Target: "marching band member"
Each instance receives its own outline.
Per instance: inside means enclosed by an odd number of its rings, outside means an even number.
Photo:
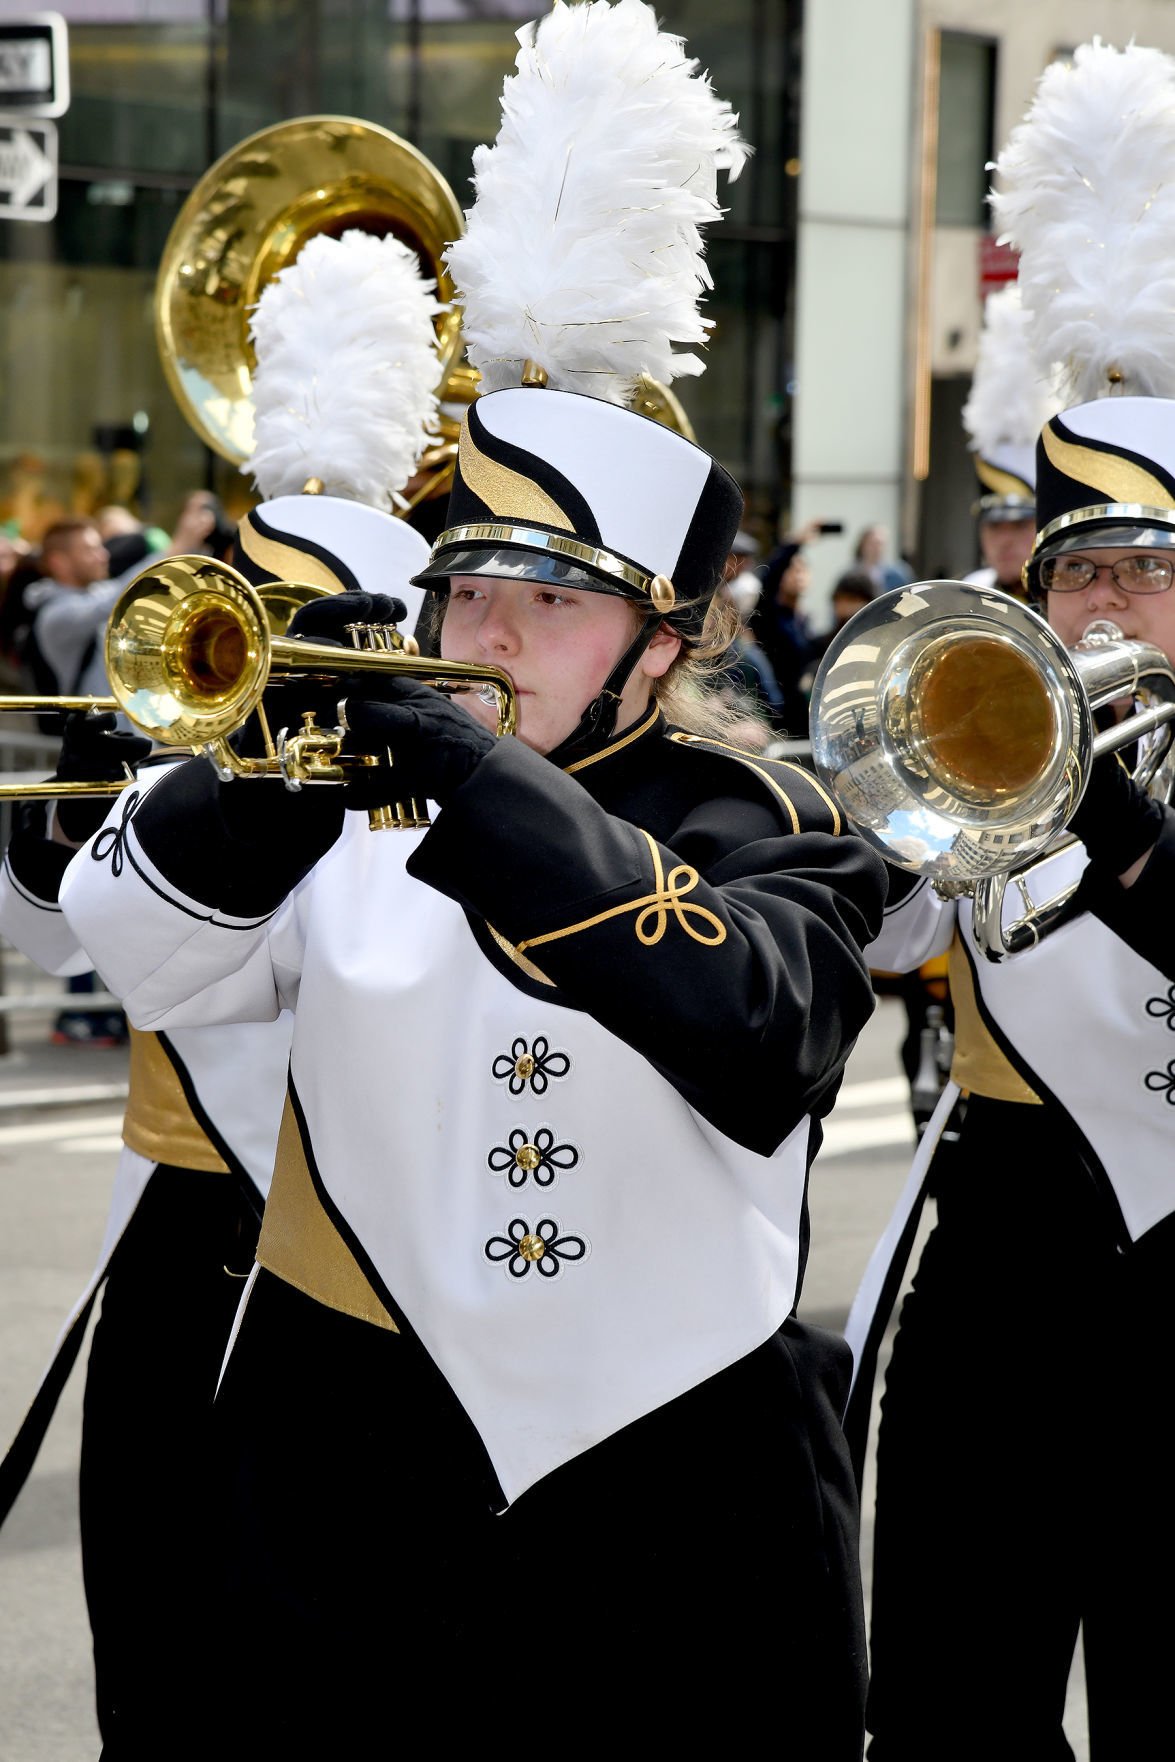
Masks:
[[[987,297],[970,393],[962,412],[981,493],[972,510],[977,517],[983,566],[962,577],[967,583],[1024,597],[1023,568],[1031,552],[1035,531],[1035,443],[1044,422],[1058,407],[1049,375],[1043,375],[1034,358],[1028,337],[1028,315],[1022,307],[1019,287],[1015,284]],[[920,1134],[931,1116],[949,1070],[953,1027],[945,953],[906,975],[877,974],[886,990],[899,994],[906,1010],[907,1028],[901,1047],[902,1064],[910,1084],[915,1127]]]
[[[962,579],[1023,598],[1022,571],[1032,551],[1035,530],[1035,442],[1044,423],[1059,408],[1048,375],[1037,366],[1028,337],[1029,316],[1023,309],[1019,286],[1015,283],[987,297],[971,389],[962,413],[981,493],[974,507],[983,566]]]
[[[60,1334],[50,1365],[0,1468],[0,1524],[25,1484],[80,1348],[100,1290],[105,1288],[86,1371],[80,1466],[80,1530],[85,1591],[93,1639],[97,1712],[106,1758],[134,1757],[176,1695],[176,1664],[215,1611],[203,1571],[209,1547],[207,1425],[218,1366],[254,1251],[273,1160],[289,1049],[290,1017],[285,1013],[270,1022],[155,1034],[131,1029],[128,1102],[110,1210],[97,1266]],[[25,810],[0,870],[0,933],[47,972],[64,975],[92,967],[56,899],[68,859],[102,822],[109,804],[65,798],[48,814],[39,806]],[[146,758],[150,742],[115,731],[113,716],[68,718],[56,777],[63,781],[119,781],[136,764],[143,788],[160,773]]]
[[[124,855],[117,874],[96,843],[70,868],[65,907],[143,1025],[212,1024],[296,1011],[288,1100],[256,1270],[216,1402],[237,1531],[230,1606],[253,1637],[263,1692],[241,1706],[222,1670],[209,1673],[216,1726],[249,1744],[411,1742],[434,1707],[448,1737],[493,1725],[671,1735],[726,1730],[732,1701],[775,1719],[807,1759],[861,1755],[863,1650],[851,1476],[838,1421],[844,1349],[794,1316],[806,1251],[806,1173],[850,1047],[872,1006],[861,946],[878,928],[884,871],[807,773],[727,746],[692,681],[742,505],[735,483],[703,450],[624,407],[638,371],[680,371],[667,340],[699,337],[700,224],[716,217],[715,170],[742,160],[733,117],[640,0],[591,0],[525,28],[497,145],[476,155],[477,202],[451,259],[484,392],[467,415],[447,524],[420,578],[438,599],[442,656],[506,669],[519,695],[519,737],[493,738],[490,706],[453,701],[411,680],[350,681],[342,711],[356,752],[393,756],[350,788],[348,805],[429,796],[431,828],[377,833],[333,791],[224,783],[195,761],[106,829]]]
[[[1170,1431],[1163,1394],[1175,1348],[1170,1291],[1175,1255],[1175,1190],[1170,1171],[1170,1104],[1175,1097],[1175,962],[1170,905],[1175,862],[1175,813],[1137,786],[1115,753],[1098,759],[1070,828],[1080,841],[1030,870],[1024,884],[1039,903],[1079,876],[1079,887],[1059,924],[1030,949],[996,964],[975,956],[971,902],[945,903],[923,882],[890,910],[875,955],[884,966],[908,966],[948,944],[956,1023],[955,1084],[969,1096],[958,1143],[934,1188],[939,1213],[902,1312],[883,1399],[878,1461],[869,1754],[875,1762],[1074,1755],[1061,1724],[1079,1624],[1083,1635],[1092,1758],[1156,1755],[1170,1734],[1168,1666],[1175,1635],[1168,1590],[1175,1559],[1175,1525],[1163,1485]],[[1021,249],[1021,287],[1042,378],[1059,355],[1069,406],[1044,424],[1036,453],[1037,534],[1027,584],[1068,646],[1101,619],[1175,659],[1175,394],[1169,255],[1175,206],[1175,61],[1152,50],[1092,45],[1045,71],[1033,107],[999,160],[995,216]],[[868,1408],[868,1383],[858,1383],[853,1404]]]
[[[27,1479],[102,1283],[106,1287],[87,1368],[81,1460],[81,1533],[86,1592],[94,1641],[98,1712],[106,1760],[185,1754],[182,1710],[194,1655],[224,1614],[207,1566],[221,1542],[212,1519],[208,1426],[216,1380],[243,1283],[251,1268],[278,1140],[290,1046],[290,1016],[284,1009],[269,1020],[133,1034],[123,1148],[100,1262],[61,1336],[53,1363],[0,1470],[0,1522]],[[434,340],[435,301],[412,252],[396,241],[349,233],[340,239],[314,238],[263,293],[254,317],[256,445],[249,467],[265,500],[240,523],[236,555],[242,573],[262,588],[291,576],[329,596],[346,594],[352,617],[365,618],[377,601],[372,589],[399,583],[414,618],[425,596],[406,579],[429,555],[425,541],[391,513],[425,443],[440,371]],[[101,825],[109,804],[62,799],[48,820],[38,808],[11,844],[0,880],[0,931],[47,971],[63,974],[91,966],[57,899],[69,856]],[[113,717],[72,717],[68,721],[58,777],[119,781],[127,761],[140,767],[117,812],[134,813],[183,759],[164,753],[142,763],[151,742],[114,732]],[[298,613],[313,628],[320,600]],[[283,598],[272,610],[283,622],[290,609]]]

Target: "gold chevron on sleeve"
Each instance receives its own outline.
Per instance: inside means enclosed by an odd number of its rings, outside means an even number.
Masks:
[[[1050,462],[1064,475],[1104,494],[1113,504],[1142,505],[1161,508],[1171,505],[1171,489],[1145,469],[1117,455],[1063,440],[1047,424],[1042,432],[1042,443]]]
[[[322,1204],[315,1190],[292,1103],[287,1096],[278,1142],[272,1186],[266,1204],[257,1253],[259,1263],[280,1278],[327,1307],[368,1322],[388,1331],[398,1332],[397,1326]]]
[[[462,479],[496,517],[509,517],[516,520],[530,520],[571,533],[574,529],[570,519],[553,499],[535,483],[520,473],[490,458],[478,448],[467,423],[462,429],[459,446],[459,467]]]
[[[315,555],[260,534],[246,515],[238,529],[238,543],[250,560],[275,580],[300,582],[323,588],[332,593],[343,592],[345,584],[329,566]]]

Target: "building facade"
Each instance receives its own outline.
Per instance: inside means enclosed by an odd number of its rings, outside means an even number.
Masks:
[[[1166,0],[971,0],[807,0],[803,45],[803,113],[799,209],[792,519],[841,518],[846,533],[812,547],[816,597],[849,562],[854,537],[867,523],[884,523],[921,578],[958,577],[978,564],[975,518],[976,480],[960,417],[975,361],[984,300],[1010,268],[994,248],[986,203],[992,161],[1029,105],[1037,81],[1048,63],[1096,35],[1120,48],[1132,39],[1175,53],[1175,8]]]
[[[516,52],[514,32],[535,13],[535,0],[65,0],[72,100],[60,122],[57,217],[48,223],[0,217],[0,522],[34,542],[52,518],[117,502],[168,528],[189,489],[212,486],[238,514],[250,501],[248,478],[204,448],[171,397],[156,345],[153,312],[156,275],[169,233],[190,189],[210,164],[256,130],[295,116],[324,113],[362,117],[402,134],[431,159],[467,207],[472,148],[497,132],[499,91]],[[801,12],[798,0],[666,0],[656,8],[665,28],[679,32],[740,115],[756,154],[729,194],[730,213],[711,241],[713,335],[705,378],[684,383],[683,403],[699,437],[745,484],[765,533],[785,503],[790,470],[791,307],[795,265]]]

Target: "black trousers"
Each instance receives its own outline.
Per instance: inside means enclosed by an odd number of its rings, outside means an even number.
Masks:
[[[229,1614],[207,1676],[220,1685],[211,1710],[217,1733],[234,1732],[242,1754],[278,1754],[299,1743],[325,1755],[389,1754],[427,1729],[447,1744],[458,1738],[580,1746],[588,1739],[629,1742],[635,1737],[737,1745],[766,1729],[774,1753],[804,1762],[858,1762],[863,1742],[863,1622],[860,1606],[855,1495],[838,1417],[846,1367],[844,1343],[791,1322],[753,1356],[563,1467],[495,1516],[482,1447],[446,1385],[418,1345],[327,1310],[264,1272],[254,1292],[217,1402],[216,1429],[224,1461]],[[262,1693],[239,1689],[233,1659],[255,1659]]]
[[[192,1660],[203,1647],[207,1626],[219,1619],[217,1578],[213,1575],[209,1444],[213,1394],[230,1328],[256,1245],[259,1199],[251,1185],[235,1176],[160,1166],[156,1169],[111,1261],[90,1354],[84,1397],[80,1489],[83,1570],[94,1644],[98,1714],[105,1762],[144,1762],[188,1754],[187,1734],[202,1687],[192,1679]]]
[[[1061,1722],[1078,1625],[1083,1623],[1093,1762],[1125,1762],[1168,1753],[1175,1723],[1169,1677],[1175,1650],[1175,1526],[1170,1481],[1173,1429],[1168,1395],[1175,1349],[1175,1229],[1169,1221],[1123,1252],[1092,1178],[1064,1148],[1044,1109],[972,1099],[949,1167],[937,1182],[938,1218],[903,1310],[884,1393],[879,1439],[869,1721],[871,1762],[952,1762],[1072,1759]]]

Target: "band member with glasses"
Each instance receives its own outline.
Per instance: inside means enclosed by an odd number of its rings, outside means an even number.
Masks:
[[[990,1762],[990,1757],[1073,1758],[1063,1724],[1070,1667],[1081,1630],[1093,1762],[1158,1754],[1169,1743],[1175,1517],[1165,1484],[1173,1433],[1164,1394],[1175,1355],[1175,1185],[1170,1168],[1175,1096],[1175,813],[1132,781],[1126,753],[1098,758],[1070,828],[1078,841],[1026,870],[1023,886],[1038,904],[1079,883],[1061,918],[1031,949],[994,963],[975,949],[970,900],[946,901],[907,875],[870,959],[905,968],[948,946],[957,1044],[946,1110],[961,1090],[967,1101],[957,1143],[930,1166],[937,1217],[903,1308],[885,1383],[878,1450],[869,1719],[871,1762]],[[1071,359],[1073,401],[1044,424],[1037,447],[1037,538],[1025,575],[1030,595],[1068,646],[1103,621],[1175,658],[1175,397],[1154,395],[1151,365],[1164,351],[1126,334],[1111,312],[1087,333],[1103,351],[1085,372]],[[1041,371],[1060,327],[1057,254],[1023,219],[1050,175],[1073,184],[1072,206],[1093,179],[1097,116],[1162,116],[1164,176],[1175,175],[1170,58],[1093,46],[1044,75],[1034,111],[1001,160],[997,220],[1020,243],[1023,303],[1039,314]],[[869,1400],[868,1374],[855,1387],[849,1427],[858,1437]],[[912,1233],[913,1215],[895,1217],[890,1240]],[[1148,113],[1150,63],[1163,99]],[[1017,886],[1007,887],[1008,916],[1023,913]],[[880,1337],[888,1305],[880,1301],[869,1334]],[[1093,300],[1087,283],[1073,298],[1080,316]],[[1023,138],[1041,121],[1039,147]]]

